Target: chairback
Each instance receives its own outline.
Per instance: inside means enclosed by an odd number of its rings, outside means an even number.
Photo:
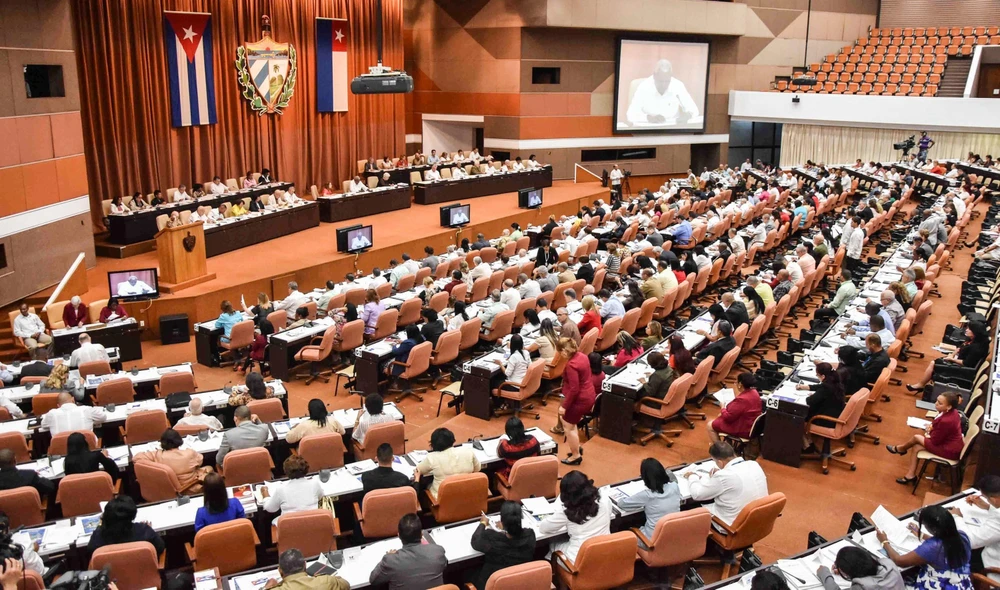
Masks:
[[[164,464],[147,461],[139,461],[134,463],[135,476],[140,488],[140,496],[147,502],[154,502],[170,500],[177,497],[182,488],[174,471]]]
[[[489,495],[489,479],[485,473],[478,473],[450,475],[441,482],[437,495],[436,502],[431,508],[435,519],[438,524],[444,524],[476,517],[488,509],[487,502]]]
[[[90,559],[89,568],[93,570],[100,570],[110,565],[110,573],[116,584],[120,590],[138,590],[146,588],[161,588],[162,584],[159,569],[159,561],[154,546],[148,541],[134,542],[109,545],[98,548]]]
[[[59,483],[56,500],[62,507],[62,514],[64,518],[101,512],[101,502],[111,501],[115,494],[115,490],[110,474],[101,471],[91,473],[67,475]]]
[[[159,440],[164,431],[170,428],[170,423],[164,410],[145,410],[132,413],[127,416],[125,424],[125,436],[128,445],[132,445]]]
[[[195,563],[195,571],[217,567],[221,575],[227,575],[250,569],[257,565],[255,548],[259,542],[251,521],[246,519],[238,519],[232,521],[206,526],[197,532],[194,539]]]
[[[336,520],[330,510],[320,509],[295,512],[283,515],[278,521],[276,528],[278,552],[280,556],[284,551],[294,548],[300,550],[305,555],[316,555],[336,549],[336,535],[339,531]]]
[[[493,573],[487,581],[485,590],[546,590],[551,587],[552,567],[548,561],[538,560],[501,569]]]
[[[417,494],[413,487],[404,487],[374,490],[367,493],[363,498],[360,524],[363,535],[370,539],[396,536],[398,532],[398,521],[406,514],[420,512],[420,507]]]
[[[272,480],[274,463],[267,449],[261,447],[253,448],[234,450],[228,453],[223,460],[223,474],[228,487]]]
[[[566,585],[572,588],[611,588],[625,585],[633,579],[638,542],[635,536],[629,530],[616,533],[592,537],[583,542],[577,554],[574,565],[577,572],[575,576],[561,567],[556,567],[557,576],[563,580],[572,579]]]
[[[786,496],[780,492],[776,492],[750,502],[745,506],[730,527],[735,533],[728,535],[722,535],[713,531],[712,536],[722,548],[730,550],[740,549],[748,547],[768,536],[773,529],[774,523],[781,513],[786,503]]]
[[[637,551],[641,559],[650,567],[663,567],[683,564],[704,556],[712,522],[712,515],[705,507],[666,515],[657,522],[651,540],[652,548],[646,549],[640,546]]]
[[[300,440],[297,452],[309,465],[311,472],[316,472],[322,469],[335,469],[341,467],[345,464],[345,455],[347,451],[342,434],[335,433],[322,433],[305,436]]]
[[[527,457],[517,460],[511,469],[509,479],[510,489],[500,488],[505,499],[513,501],[518,501],[524,498],[535,497],[554,498],[558,493],[558,482],[559,460],[553,455],[533,457]]]
[[[390,443],[396,456],[405,454],[405,428],[403,422],[395,421],[377,424],[369,428],[362,443],[363,448],[355,441],[354,453],[356,460],[375,459],[377,448],[383,443]]]

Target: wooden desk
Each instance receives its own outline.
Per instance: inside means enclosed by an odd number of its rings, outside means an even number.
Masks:
[[[318,226],[319,222],[319,205],[314,202],[306,202],[305,204],[269,212],[259,216],[246,217],[230,223],[205,228],[205,238],[206,256],[211,257]]]
[[[546,166],[540,169],[529,171],[489,175],[479,175],[458,180],[445,180],[434,182],[425,182],[414,184],[414,202],[425,205],[512,192],[527,188],[544,188],[552,186],[552,166]]]
[[[805,418],[807,407],[801,404],[795,404],[771,398],[767,400],[765,423],[762,440],[761,454],[765,459],[797,468],[801,462],[801,456],[803,436],[805,432]]]
[[[411,206],[411,189],[408,185],[375,189],[367,192],[321,197],[317,201],[320,207],[320,218],[322,222],[333,223],[385,212],[408,208]]]
[[[156,224],[156,218],[160,215],[168,215],[174,211],[193,211],[202,206],[210,206],[215,208],[222,203],[234,203],[248,197],[252,198],[257,195],[272,194],[277,190],[286,190],[294,184],[280,181],[263,187],[228,193],[215,197],[205,198],[187,203],[171,203],[152,209],[125,215],[109,215],[109,222],[110,242],[117,244],[130,244],[154,239],[153,238],[158,231]]]
[[[412,166],[404,168],[398,168],[387,170],[380,170],[376,172],[369,172],[362,174],[366,180],[371,177],[376,177],[381,179],[386,171],[390,174],[389,182],[411,185],[410,176],[411,172],[419,172],[422,179],[425,172],[431,168],[431,165],[421,165],[417,166]],[[457,165],[451,161],[447,163],[438,163],[438,170],[440,171],[446,168],[452,168]],[[462,163],[462,165],[471,164],[471,160]]]
[[[103,345],[107,348],[119,348],[119,361],[126,362],[142,359],[141,336],[141,330],[138,323],[133,317],[129,321],[112,324],[98,324],[84,330],[74,329],[53,330],[53,344],[55,357],[70,354],[79,347],[79,334],[88,333],[94,343]]]

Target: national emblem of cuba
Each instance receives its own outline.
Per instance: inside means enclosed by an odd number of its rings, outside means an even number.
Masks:
[[[268,113],[281,114],[283,109],[287,106],[294,92],[297,70],[295,49],[288,43],[278,43],[270,37],[270,19],[266,14],[262,18],[262,38],[259,42],[247,43],[237,49],[236,69],[244,98],[250,102],[250,106],[261,115]]]

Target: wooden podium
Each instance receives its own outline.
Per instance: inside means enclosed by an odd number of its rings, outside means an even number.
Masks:
[[[206,255],[203,222],[196,222],[177,227],[164,229],[155,235],[160,270],[159,275],[160,290],[166,293],[173,293],[216,278],[216,274],[207,272]]]

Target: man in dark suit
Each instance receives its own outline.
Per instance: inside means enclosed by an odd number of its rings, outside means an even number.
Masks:
[[[382,443],[377,450],[378,468],[362,473],[363,494],[379,489],[386,489],[407,486],[411,483],[408,477],[402,473],[392,468],[394,458],[392,446],[388,443]]]
[[[394,183],[390,180],[390,175],[388,172],[384,172],[378,183],[378,187],[388,187],[393,186]]]
[[[550,237],[552,232],[559,225],[556,221],[554,216],[550,216],[547,223],[542,227],[541,235],[545,237]]]
[[[730,291],[722,295],[721,304],[725,310],[725,314],[728,320],[733,327],[735,329],[744,324],[750,324],[748,312],[744,303],[736,300],[734,296]]]
[[[265,206],[262,201],[262,196],[258,194],[250,201],[249,208],[249,212],[259,212],[264,210]]]
[[[45,377],[49,376],[52,370],[52,365],[48,364],[47,359],[48,355],[46,349],[39,347],[36,351],[36,356],[37,360],[22,364],[20,373],[19,380],[27,377],[36,376]]]
[[[485,238],[485,236],[480,232],[477,236],[477,240],[472,245],[473,250],[479,250],[490,247],[492,245]]]
[[[29,486],[36,489],[42,501],[55,491],[55,487],[51,481],[41,477],[33,470],[20,470],[16,468],[16,458],[14,452],[9,449],[0,449],[0,490],[11,490],[16,488]]]
[[[579,258],[581,265],[577,271],[576,276],[577,280],[582,279],[588,284],[593,281],[595,271],[589,260],[589,256],[584,255]]]
[[[713,368],[717,367],[724,355],[736,346],[735,340],[732,336],[732,325],[727,321],[720,321],[718,327],[721,337],[698,352],[696,356],[700,361],[711,356],[714,358],[713,363]]]
[[[401,518],[398,527],[398,535],[403,544],[401,549],[388,552],[371,572],[369,581],[372,585],[388,583],[390,590],[403,590],[432,588],[443,584],[443,573],[448,563],[444,548],[440,545],[422,543],[422,531],[420,519],[416,514],[410,513]]]
[[[540,244],[537,250],[535,260],[536,267],[549,266],[556,264],[558,261],[558,252],[554,247],[550,246],[550,238],[543,236],[540,241]]]
[[[880,335],[872,331],[866,336],[865,341],[867,352],[867,357],[862,359],[862,369],[864,374],[865,382],[870,386],[875,383],[884,368],[888,367],[891,362],[887,353],[883,348]],[[863,356],[865,351],[859,351],[859,356]]]

